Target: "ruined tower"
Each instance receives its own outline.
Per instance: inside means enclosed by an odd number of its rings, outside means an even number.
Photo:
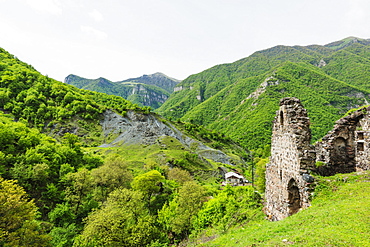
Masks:
[[[308,207],[310,203],[309,199],[310,195],[310,185],[313,181],[313,177],[308,173],[315,168],[315,152],[313,146],[310,145],[311,137],[311,133],[309,127],[309,120],[306,109],[304,109],[298,98],[285,98],[280,101],[280,108],[277,112],[273,125],[270,162],[266,167],[266,182],[265,201],[266,199],[265,211],[271,221],[280,220],[299,211],[299,209]]]

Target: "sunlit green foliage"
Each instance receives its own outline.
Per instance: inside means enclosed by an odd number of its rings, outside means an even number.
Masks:
[[[222,232],[226,231],[231,227],[245,223],[248,221],[254,220],[255,216],[261,211],[260,196],[255,192],[253,187],[249,186],[245,186],[235,187],[227,186],[223,191],[214,196],[214,198],[205,203],[204,207],[199,212],[193,222],[193,226],[197,232],[204,230],[208,227],[215,228]]]
[[[117,189],[109,195],[107,202],[102,207],[102,208],[90,214],[83,232],[77,241],[74,246],[128,246],[132,247],[141,246],[146,246],[158,236],[157,230],[154,224],[154,218],[151,217],[143,199],[143,195],[139,192],[126,189]]]
[[[4,116],[0,116],[0,160],[1,158],[0,169],[3,177],[9,179],[17,179],[20,183],[32,197],[37,199],[37,205],[41,207],[41,211],[44,215],[50,207],[63,200],[62,192],[64,186],[60,181],[68,171],[73,171],[83,167],[87,167],[91,168],[99,166],[102,162],[99,157],[84,153],[80,144],[77,142],[78,138],[71,134],[65,134],[65,144],[57,143],[54,139],[42,134],[38,130],[28,128],[25,124],[18,122],[13,122],[8,118]]]
[[[50,246],[51,237],[45,234],[46,229],[42,226],[41,222],[36,221],[37,213],[37,208],[33,201],[28,200],[26,193],[23,188],[16,184],[15,180],[5,180],[0,176],[0,246]]]
[[[161,188],[161,183],[164,179],[164,178],[157,170],[153,170],[146,173],[140,175],[134,178],[131,185],[133,189],[139,191],[143,194],[145,199],[148,201],[148,205],[150,206],[150,203],[153,195],[159,192]]]
[[[255,175],[254,179],[255,179],[254,183],[258,191],[260,191],[262,194],[265,190],[265,186],[266,180],[265,176],[266,166],[269,161],[269,159],[267,158],[262,158],[264,159],[258,158],[256,158],[254,162],[256,162],[255,165]]]
[[[184,183],[182,187],[179,190],[178,195],[174,199],[164,206],[158,214],[159,219],[158,220],[161,225],[168,233],[168,234],[180,239],[185,236],[189,234],[192,228],[192,223],[193,219],[201,208],[203,203],[205,199],[205,189],[200,185],[193,181],[189,181]]]
[[[27,122],[28,126],[34,127],[45,132],[49,132],[55,135],[60,135],[60,133],[71,132],[84,137],[89,142],[94,142],[99,141],[100,135],[99,122],[101,118],[101,114],[105,109],[110,108],[123,115],[128,110],[142,110],[137,105],[120,97],[87,91],[81,90],[67,84],[62,83],[42,75],[30,66],[20,61],[4,50],[0,48],[0,109],[13,115],[15,119],[23,122]],[[148,111],[147,108],[142,111]]]

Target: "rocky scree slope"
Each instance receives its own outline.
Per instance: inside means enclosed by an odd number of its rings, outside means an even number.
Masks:
[[[166,158],[180,163],[184,166],[191,165],[191,170],[201,170],[200,166],[217,171],[217,165],[211,162],[221,162],[225,164],[235,164],[234,160],[242,160],[235,155],[231,157],[223,152],[207,147],[200,142],[187,137],[169,123],[165,124],[156,116],[150,113],[149,108],[141,108],[121,97],[87,90],[82,90],[70,85],[56,81],[40,74],[33,67],[22,62],[4,50],[0,48],[0,109],[16,121],[21,122],[61,141],[70,133],[75,134],[72,138],[81,145],[93,149],[105,142],[111,146],[115,145],[114,152],[132,152],[134,148],[142,157],[134,157],[133,163],[140,159],[141,164],[147,164],[149,159],[156,165],[163,165],[162,160],[149,157],[152,153],[147,152],[145,145],[155,146],[157,153],[166,154]],[[176,143],[165,148],[158,148],[160,142]],[[127,144],[124,148],[118,144]],[[136,146],[128,148],[128,144]],[[144,167],[139,165],[140,169]]]
[[[110,110],[104,112],[104,118],[101,122],[103,133],[107,140],[109,136],[114,136],[113,140],[100,146],[101,147],[128,146],[137,144],[146,146],[148,145],[152,145],[160,141],[161,138],[168,136],[176,139],[185,147],[189,150],[192,150],[201,157],[205,159],[209,159],[215,162],[231,165],[235,165],[235,159],[221,151],[207,146],[201,142],[187,136],[170,123],[168,121],[164,122],[160,120],[153,114],[144,114],[132,111],[127,112],[126,116],[122,116]]]

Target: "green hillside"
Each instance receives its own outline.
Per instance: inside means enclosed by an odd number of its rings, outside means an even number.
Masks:
[[[190,76],[177,85],[183,89],[173,93],[170,98],[156,111],[166,117],[201,124],[227,134],[252,149],[270,143],[271,125],[280,98],[292,96],[300,98],[303,104],[308,110],[312,125],[314,141],[323,136],[332,126],[334,122],[349,109],[360,105],[367,104],[369,92],[370,68],[370,56],[368,39],[357,43],[355,38],[349,38],[335,46],[333,44],[325,46],[313,45],[305,47],[299,46],[290,47],[278,46],[262,51],[257,52],[248,57],[230,64],[219,65],[198,74]]]
[[[16,121],[27,123],[28,126],[36,128],[50,134],[52,136],[57,137],[67,132],[71,132],[82,138],[86,145],[95,145],[101,142],[101,128],[99,123],[101,119],[101,114],[105,109],[110,108],[119,113],[125,114],[126,110],[147,111],[147,110],[120,97],[82,90],[67,84],[62,83],[42,75],[31,66],[18,60],[12,55],[0,48],[0,110],[12,115]]]
[[[65,83],[75,86],[78,88],[119,96],[141,106],[149,106],[154,109],[158,108],[162,105],[172,92],[174,88],[180,81],[169,77],[161,73],[156,73],[151,75],[145,75],[141,77],[128,79],[123,81],[115,82],[110,81],[104,78],[92,79],[87,79],[74,75],[70,75],[65,78]]]
[[[227,86],[237,83],[239,80],[263,74],[271,70],[282,62],[289,61],[297,62],[301,61],[314,62],[319,60],[319,55],[314,51],[305,48],[305,52],[300,52],[301,48],[288,47],[284,46],[277,46],[264,51],[257,52],[248,57],[230,64],[226,64],[218,65],[198,74],[192,75],[177,85],[178,88],[182,86],[182,90],[173,93],[169,99],[157,111],[157,112],[167,117],[178,118],[182,117],[187,112],[192,110],[197,105],[203,102],[214,95]]]
[[[250,169],[246,162],[250,162],[250,153],[226,136],[191,123],[171,122],[151,112],[149,107],[140,107],[120,97],[77,88],[42,75],[31,66],[19,60],[4,50],[0,49],[0,231],[0,246],[90,246],[97,235],[102,234],[108,238],[100,238],[96,246],[126,246],[165,245],[183,240],[193,228],[190,222],[208,198],[217,194],[221,180],[220,167],[223,172],[231,170],[250,175]],[[94,232],[101,223],[104,229],[120,224],[119,230]],[[255,193],[250,188],[239,192],[248,199]],[[126,144],[122,141],[126,133],[132,134],[127,139],[132,142]],[[121,236],[118,240],[111,237],[117,233]],[[168,209],[173,214],[166,218]]]
[[[228,246],[232,247],[257,246],[345,246],[370,246],[370,206],[370,184],[369,182],[370,174],[368,173],[339,175],[332,177],[321,178],[311,207],[302,211],[279,222],[270,222],[263,219],[263,215],[259,215],[259,219],[249,222],[231,230],[224,234],[221,234],[215,231],[210,231],[202,235],[197,239],[190,241],[187,246]]]

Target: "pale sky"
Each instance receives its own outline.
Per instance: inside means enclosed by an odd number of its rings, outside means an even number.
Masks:
[[[233,62],[250,55],[254,52],[278,45],[294,45],[325,44],[351,36],[370,39],[370,0],[365,0],[0,0],[0,46],[25,62],[30,64],[43,74],[61,81],[69,74],[73,74],[92,79],[103,77],[113,81],[117,81],[152,73],[161,72],[178,79],[182,79],[218,64]]]

